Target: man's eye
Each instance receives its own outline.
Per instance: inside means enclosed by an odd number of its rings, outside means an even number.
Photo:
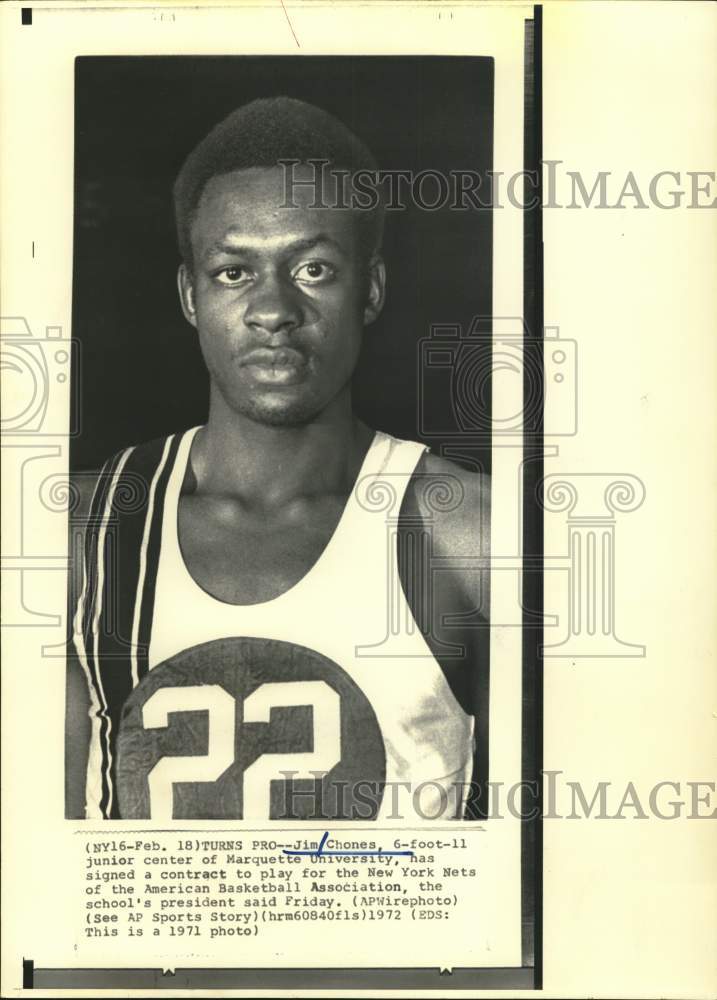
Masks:
[[[293,279],[302,283],[311,285],[328,282],[335,277],[336,271],[334,267],[326,262],[318,261],[309,261],[296,268],[292,275]]]
[[[244,266],[235,266],[227,267],[216,273],[215,277],[217,281],[224,285],[237,285],[243,283],[250,279],[250,274]]]

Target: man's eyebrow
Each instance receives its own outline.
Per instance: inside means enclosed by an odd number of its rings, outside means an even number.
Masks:
[[[248,242],[244,236],[233,241],[230,235],[209,245],[205,251],[205,256],[209,256],[221,254],[250,254],[271,248],[278,243],[280,249],[284,251],[287,256],[304,250],[309,250],[321,245],[329,246],[344,254],[346,252],[339,242],[327,233],[320,233],[313,237],[307,238],[300,238],[286,242],[284,236],[252,239]]]

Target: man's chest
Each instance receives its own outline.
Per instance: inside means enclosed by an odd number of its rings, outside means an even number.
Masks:
[[[316,502],[303,502],[288,509],[274,512],[246,510],[234,503],[193,498],[181,497],[178,514],[178,534],[182,558],[190,575],[199,586],[213,597],[230,604],[253,604],[275,599],[288,590],[311,571],[320,559],[341,518],[342,504],[338,498],[325,498]]]
[[[325,572],[318,589],[351,591],[354,582],[350,560],[341,562],[341,573],[333,576],[319,563],[333,537],[356,528],[343,518],[346,498],[331,496],[272,513],[247,510],[236,504],[191,496],[181,497],[178,512],[178,532],[181,555],[189,575],[206,593],[228,604],[249,605],[273,601],[310,574]],[[395,523],[385,525],[384,560],[371,567],[369,585],[374,591],[405,600],[414,621],[434,655],[450,676],[463,676],[462,684],[467,680],[465,667],[476,660],[477,649],[488,637],[480,625],[478,610],[461,590],[456,576],[444,565],[435,569],[430,533],[418,528],[414,511],[408,510]],[[352,538],[350,549],[362,550],[362,538]],[[390,606],[384,612],[391,618]]]

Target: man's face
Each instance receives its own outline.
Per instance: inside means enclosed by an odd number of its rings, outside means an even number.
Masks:
[[[285,199],[283,174],[279,168],[253,168],[213,177],[204,189],[192,225],[193,270],[180,267],[179,286],[185,316],[197,328],[202,351],[213,385],[231,410],[266,425],[295,426],[312,420],[348,385],[358,357],[363,327],[378,315],[383,301],[384,272],[380,258],[362,268],[354,216],[349,210],[310,208],[314,191],[301,186],[292,195],[297,208],[281,208]]]

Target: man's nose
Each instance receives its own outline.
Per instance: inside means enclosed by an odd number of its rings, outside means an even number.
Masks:
[[[302,313],[297,290],[288,282],[274,276],[262,279],[253,289],[244,318],[245,323],[250,327],[270,333],[275,333],[280,331],[289,332],[299,326],[302,321]]]

